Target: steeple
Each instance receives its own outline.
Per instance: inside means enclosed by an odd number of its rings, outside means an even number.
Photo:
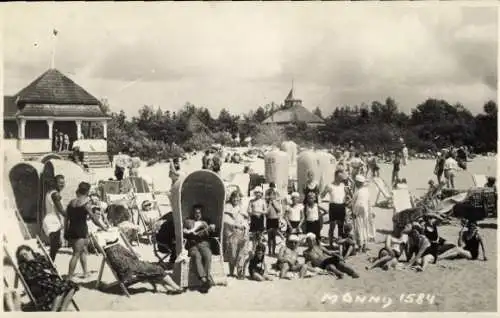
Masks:
[[[293,92],[294,90],[294,82],[292,79],[292,86],[284,102],[285,104],[285,108],[289,108],[297,106],[302,106],[302,100],[298,99],[295,99],[294,96]]]

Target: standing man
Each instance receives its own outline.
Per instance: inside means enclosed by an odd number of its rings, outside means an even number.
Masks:
[[[335,227],[338,226],[337,235],[338,238],[342,237],[342,233],[346,217],[346,207],[347,191],[345,183],[343,181],[342,171],[338,170],[335,173],[334,183],[327,185],[322,194],[321,197],[325,197],[328,193],[330,198],[329,213],[329,220],[330,224],[328,233],[329,241],[330,246],[333,246],[333,242]]]
[[[62,201],[61,192],[65,186],[65,180],[63,175],[57,175],[55,178],[55,186],[51,187],[54,188],[48,192],[45,197],[45,210],[46,214],[43,220],[42,225],[44,233],[48,236],[50,248],[50,256],[53,262],[54,261],[59,249],[61,248],[62,244],[64,217],[66,217],[66,212]]]
[[[123,153],[127,151],[125,149],[121,151],[115,156],[114,161],[115,170],[114,174],[117,180],[119,181],[123,180],[125,171],[129,167],[130,163],[130,157],[127,155]]]

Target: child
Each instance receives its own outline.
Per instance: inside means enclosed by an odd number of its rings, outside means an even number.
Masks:
[[[292,202],[290,206],[286,209],[286,213],[285,217],[287,224],[287,231],[288,235],[293,234],[298,234],[302,232],[301,228],[304,221],[304,210],[303,206],[300,202],[300,195],[298,192],[294,192],[291,196]]]
[[[255,251],[255,255],[250,260],[248,268],[251,279],[257,281],[264,281],[268,280],[268,281],[272,280],[267,271],[267,267],[265,263],[265,245],[260,243],[256,247]]]
[[[253,192],[255,197],[249,202],[248,210],[248,214],[250,217],[250,227],[249,231],[252,237],[251,236],[252,241],[255,241],[256,237],[261,233],[265,231],[265,216],[267,213],[267,206],[265,201],[263,197],[263,192],[260,187],[256,187]]]
[[[267,215],[266,226],[268,234],[268,248],[270,256],[276,256],[276,237],[279,233],[279,223],[280,217],[282,213],[282,208],[280,203],[277,199],[277,191],[272,190],[268,193],[268,198],[266,201],[267,211]]]
[[[345,223],[342,230],[341,237],[337,242],[340,246],[340,254],[346,259],[350,256],[352,256],[356,254],[356,241],[354,236],[353,227],[350,223]]]
[[[306,203],[304,208],[305,222],[306,220],[305,229],[305,233],[314,233],[319,244],[320,241],[320,236],[322,224],[321,221],[323,215],[327,213],[327,211],[320,207],[317,201],[317,195],[313,192],[309,192],[306,198]]]

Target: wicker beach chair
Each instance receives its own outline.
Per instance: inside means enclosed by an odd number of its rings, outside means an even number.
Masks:
[[[222,239],[223,216],[226,196],[226,190],[223,180],[216,174],[208,170],[197,170],[180,179],[173,185],[171,193],[171,201],[173,212],[176,241],[176,246],[181,248],[176,249],[177,257],[185,254],[183,231],[183,221],[190,216],[194,205],[199,204],[204,205],[204,216],[209,219],[216,227],[216,235],[211,238],[213,257],[211,274],[216,284],[221,285],[227,285],[227,280],[224,268],[223,256]],[[196,287],[201,285],[201,282],[195,273],[194,268],[194,264],[190,258],[189,260],[185,261],[176,262],[174,266],[174,280],[182,287]]]

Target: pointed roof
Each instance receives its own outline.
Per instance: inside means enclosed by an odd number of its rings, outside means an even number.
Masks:
[[[323,124],[324,120],[314,114],[303,106],[298,105],[287,109],[277,111],[262,122],[265,124],[269,124],[273,123],[278,124],[285,124],[292,123],[297,121],[304,122],[308,124]]]
[[[18,110],[16,103],[16,97],[14,96],[4,96],[3,99],[4,104],[3,117],[5,119],[15,119],[16,114]]]
[[[285,101],[290,100],[294,100],[293,93],[293,89],[292,87],[288,94],[286,98],[285,97]]]
[[[27,103],[34,104],[52,104],[93,105],[98,105],[100,104],[99,100],[90,94],[79,85],[56,69],[49,69],[30,84],[19,92],[16,96],[18,105]]]
[[[206,125],[194,114],[192,114],[189,118],[187,124],[187,130],[191,132],[191,133],[195,133],[203,131],[204,132],[210,132],[210,131]]]

